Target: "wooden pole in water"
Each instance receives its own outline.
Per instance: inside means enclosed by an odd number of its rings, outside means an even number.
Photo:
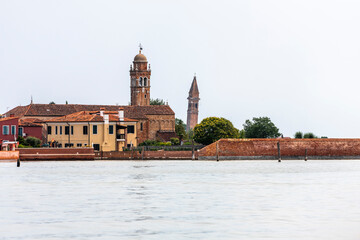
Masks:
[[[216,143],[216,160],[219,161],[219,151],[218,140]]]
[[[281,162],[281,156],[280,147],[280,143],[278,140],[277,144],[278,156],[278,162]]]
[[[20,159],[17,159],[17,167],[20,167]]]
[[[144,158],[144,145],[142,148],[142,161]]]
[[[308,158],[307,155],[307,149],[305,149],[305,160],[306,162]]]
[[[192,140],[192,160],[195,160],[195,153],[194,144],[194,140]]]

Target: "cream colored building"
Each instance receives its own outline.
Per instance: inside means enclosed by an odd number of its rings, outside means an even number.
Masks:
[[[93,147],[95,151],[122,151],[124,147],[136,147],[138,139],[137,136],[137,120],[124,118],[124,112],[122,109],[118,111],[106,111],[102,110],[98,111],[82,111],[60,117],[53,118],[46,121],[47,135],[47,142],[54,147]]]

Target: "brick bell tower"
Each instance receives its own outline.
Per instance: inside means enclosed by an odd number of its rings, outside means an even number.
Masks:
[[[188,132],[195,127],[195,126],[198,122],[199,102],[200,98],[199,97],[199,92],[197,84],[196,76],[195,75],[192,83],[191,86],[189,93],[188,102],[187,121],[187,126],[186,131]]]
[[[141,53],[143,48],[140,43],[139,54],[136,55],[133,62],[133,65],[130,65],[130,77],[131,99],[131,105],[138,106],[145,106],[150,105],[150,78],[151,74],[150,63],[148,67],[148,62],[146,56]]]

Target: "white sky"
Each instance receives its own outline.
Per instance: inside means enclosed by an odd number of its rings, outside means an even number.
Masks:
[[[128,104],[130,99],[129,68],[141,42],[152,69],[151,97],[167,100],[177,116],[186,122],[187,96],[193,76],[196,71],[200,94],[200,120],[209,116],[226,117],[240,130],[245,119],[268,115],[285,136],[292,136],[296,131],[313,132],[319,136],[338,137],[360,137],[359,85],[360,75],[360,2],[347,0],[270,0],[212,1],[130,0],[126,1],[54,0],[0,0],[0,80],[1,84],[0,113],[19,105],[28,105],[32,94],[35,103],[46,103],[50,102],[80,104]]]

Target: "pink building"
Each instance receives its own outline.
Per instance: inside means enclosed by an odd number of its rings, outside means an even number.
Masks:
[[[1,140],[12,141],[16,141],[19,135],[25,138],[29,136],[35,137],[41,139],[39,140],[43,140],[43,130],[42,125],[39,121],[38,119],[20,119],[17,117],[9,117],[5,118],[0,118],[0,138]]]

